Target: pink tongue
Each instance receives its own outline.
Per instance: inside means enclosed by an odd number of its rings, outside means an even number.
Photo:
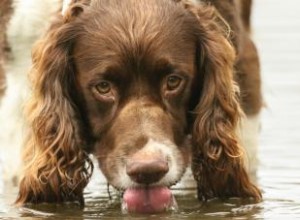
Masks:
[[[148,188],[137,188],[127,189],[124,194],[123,197],[123,205],[122,203],[123,208],[129,212],[144,213],[156,213],[165,211],[167,209],[173,207],[171,206],[176,206],[176,202],[173,198],[171,191],[166,187],[152,187]]]

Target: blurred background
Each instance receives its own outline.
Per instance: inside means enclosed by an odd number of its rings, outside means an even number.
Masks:
[[[259,153],[259,168],[257,174],[257,181],[259,186],[263,191],[264,200],[260,203],[254,204],[250,201],[244,201],[236,199],[225,201],[213,200],[204,205],[197,203],[194,190],[179,190],[176,194],[180,209],[174,213],[149,217],[155,219],[195,219],[199,218],[206,219],[300,219],[300,0],[254,0],[252,15],[252,34],[260,55],[264,98],[265,106],[262,112],[262,120]],[[113,219],[120,218],[120,205],[117,199],[109,200],[105,181],[99,172],[96,172],[85,194],[87,204],[83,210],[71,205],[59,206],[48,206],[30,207],[19,209],[9,205],[14,201],[17,191],[16,187],[4,187],[0,176],[0,218],[16,218],[25,217],[29,218],[94,219]],[[29,56],[30,52],[22,50],[22,46],[18,48],[20,57]],[[122,219],[141,219],[141,216],[135,216],[121,215]],[[2,117],[0,123],[10,123]],[[2,156],[6,153],[0,148]],[[27,43],[32,43],[29,36]],[[24,65],[28,65],[28,59]]]
[[[262,131],[260,140],[260,166],[258,174],[258,180],[264,192],[264,209],[262,217],[277,218],[281,216],[288,219],[300,218],[300,127],[299,119],[300,115],[300,7],[300,1],[294,0],[285,1],[275,0],[254,0],[253,17],[253,36],[259,51],[261,61],[263,88],[266,106],[263,111],[262,118]]]

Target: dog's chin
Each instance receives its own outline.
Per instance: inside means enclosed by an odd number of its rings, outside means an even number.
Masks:
[[[177,210],[177,204],[175,198],[172,193],[169,187],[163,186],[144,186],[146,187],[141,187],[129,188],[124,191],[122,205],[122,211],[132,213],[155,213],[164,212],[170,210]]]

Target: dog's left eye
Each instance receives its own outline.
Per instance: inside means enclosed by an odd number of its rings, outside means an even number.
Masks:
[[[167,77],[167,82],[166,80],[167,85],[167,89],[170,90],[174,90],[179,87],[182,81],[182,78],[176,75],[171,75]]]
[[[111,91],[111,87],[110,83],[106,81],[103,81],[99,83],[96,87],[97,91],[101,94],[103,95],[107,94]]]

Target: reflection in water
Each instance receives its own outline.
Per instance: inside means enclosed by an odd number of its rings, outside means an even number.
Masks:
[[[297,9],[300,5],[299,0],[291,0],[283,4],[281,0],[265,0],[263,1],[255,1],[253,31],[261,56],[265,98],[267,106],[262,115],[262,130],[259,153],[260,164],[257,176],[259,186],[263,189],[263,202],[256,204],[250,200],[232,199],[224,201],[218,200],[211,200],[204,204],[199,203],[195,197],[196,193],[193,189],[175,189],[174,191],[179,208],[177,212],[170,212],[158,215],[148,216],[148,219],[232,219],[289,219],[300,218],[300,139],[299,135],[300,125],[297,121],[300,117],[300,64],[299,60],[300,46],[299,42],[300,30],[300,16]],[[84,209],[75,204],[30,206],[20,209],[10,206],[16,197],[17,191],[16,187],[3,188],[0,184],[0,217],[8,217],[15,219],[19,217],[57,219],[141,219],[145,216],[122,214],[120,198],[117,192],[111,190],[112,200],[108,196],[106,183],[98,170],[85,192],[86,204]]]
[[[101,218],[114,219],[118,218],[127,219],[140,219],[146,215],[122,214],[121,209],[120,210],[121,205],[120,200],[117,194],[113,194],[113,199],[111,200],[99,191],[100,195],[96,196],[95,193],[87,192],[86,195],[86,204],[83,209],[75,204],[54,205],[44,204],[36,206],[32,205],[25,208],[10,210],[13,213],[18,212],[21,217],[32,217],[52,219],[64,219],[68,218],[73,219],[97,219]],[[151,219],[181,219],[185,218],[190,219],[200,218],[207,219],[214,219],[217,217],[226,217],[230,218],[237,217],[248,217],[257,215],[262,209],[260,204],[252,204],[250,200],[232,199],[224,201],[216,200],[212,200],[204,204],[199,203],[195,196],[195,191],[181,190],[175,193],[179,208],[180,207],[178,211],[171,211],[166,213],[147,216]],[[103,184],[102,187],[106,187]]]
[[[73,219],[114,219],[118,218],[127,219],[141,219],[147,215],[124,214],[121,210],[121,200],[120,194],[116,191],[110,188],[110,194],[108,194],[107,187],[105,179],[99,171],[96,171],[92,179],[85,192],[85,204],[84,208],[80,207],[79,204],[69,203],[71,204],[51,204],[29,205],[27,207],[18,209],[9,206],[8,204],[14,201],[17,190],[16,187],[9,189],[12,193],[0,199],[6,204],[3,208],[3,216],[18,217],[31,217],[52,219],[64,219],[68,218]],[[207,203],[200,203],[196,197],[196,191],[194,187],[182,189],[179,185],[173,189],[179,208],[177,211],[170,211],[166,213],[147,216],[147,218],[154,219],[181,219],[185,218],[190,219],[195,219],[199,218],[208,219],[215,219],[219,217],[233,218],[248,217],[259,215],[263,209],[263,204],[255,204],[252,200],[246,199],[244,200],[235,198],[223,201],[217,199],[208,201]],[[191,178],[186,181],[193,181]],[[0,217],[1,215],[1,207],[0,209]],[[188,185],[194,185],[189,183],[188,183]]]
[[[214,219],[218,217],[225,217],[231,219],[235,217],[248,217],[258,215],[261,211],[263,209],[262,204],[255,204],[252,200],[246,199],[244,200],[235,198],[224,201],[217,199],[208,201],[207,203],[200,203],[196,197],[196,191],[193,186],[194,184],[189,181],[193,181],[191,178],[186,180],[190,188],[181,188],[181,185],[175,186],[173,192],[177,201],[179,209],[176,211],[170,211],[166,213],[158,214],[149,216],[149,215],[126,214],[121,211],[121,198],[119,193],[111,188],[109,194],[105,179],[98,169],[94,174],[91,182],[85,190],[85,205],[83,208],[78,204],[71,203],[67,204],[49,204],[29,205],[23,208],[17,208],[8,205],[14,201],[17,191],[16,186],[6,190],[12,193],[4,194],[4,197],[0,197],[0,204],[4,202],[5,206],[0,206],[0,216],[17,218],[17,217],[57,219],[64,219],[68,218],[73,219],[114,219],[118,218],[127,219],[141,219],[146,216],[151,219],[181,219],[185,218],[190,219],[196,219],[200,217],[204,219]]]

